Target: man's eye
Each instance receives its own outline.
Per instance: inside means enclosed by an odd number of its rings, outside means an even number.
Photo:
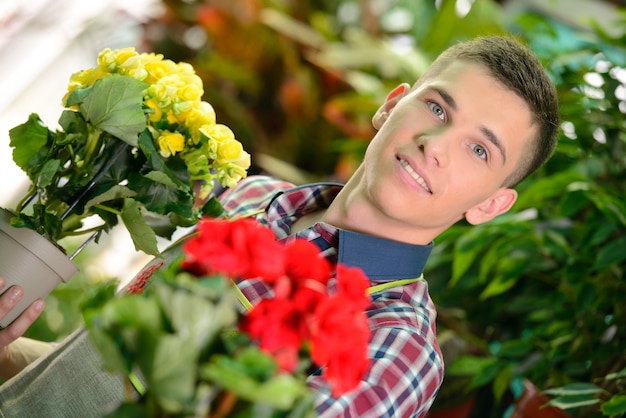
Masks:
[[[472,148],[473,152],[479,157],[486,160],[487,158],[487,153],[486,149],[483,146],[475,144],[471,146],[473,147]]]
[[[434,102],[428,102],[428,106],[432,113],[440,119],[445,121],[445,112],[443,108],[441,106]]]

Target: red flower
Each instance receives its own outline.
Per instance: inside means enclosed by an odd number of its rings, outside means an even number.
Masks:
[[[316,321],[312,334],[311,353],[312,359],[316,364],[325,366],[323,373],[325,378],[332,387],[333,395],[337,396],[355,388],[360,382],[369,367],[369,360],[367,356],[368,344],[370,332],[365,314],[363,310],[369,302],[369,296],[365,293],[369,283],[363,272],[359,269],[338,265],[337,275],[338,293],[324,300],[318,307],[315,313]]]
[[[303,341],[308,337],[308,331],[293,301],[286,299],[264,299],[243,317],[239,324],[240,330],[244,331],[253,339],[257,341],[261,349],[273,355],[280,369],[291,372],[296,369],[298,362],[298,354]]]
[[[317,246],[309,241],[303,240],[297,240],[286,246],[286,274],[291,281],[292,285],[291,294],[288,296],[293,299],[297,309],[304,314],[312,315],[318,303],[326,296],[327,290],[327,283],[330,277],[331,269],[330,263],[321,255]]]
[[[183,268],[198,275],[204,275],[223,274],[231,278],[250,278],[261,277],[271,284],[284,274],[284,265],[285,255],[283,246],[278,242],[271,231],[254,220],[247,218],[233,221],[209,219],[205,218],[198,223],[198,233],[184,244],[185,257],[183,263]]]
[[[370,332],[364,311],[370,300],[367,291],[369,281],[361,270],[338,265],[336,272],[337,292],[329,297],[327,287],[332,267],[312,242],[297,239],[286,245],[277,241],[271,231],[254,220],[245,218],[233,221],[204,219],[198,225],[198,234],[185,243],[183,269],[197,275],[222,274],[232,279],[258,278],[272,287],[274,298],[262,300],[239,321],[239,328],[257,342],[262,350],[272,354],[280,369],[289,372],[296,371],[302,350],[310,346],[311,359],[316,365],[324,367],[324,376],[331,386],[335,396],[350,390],[359,384],[369,366],[367,348]]]

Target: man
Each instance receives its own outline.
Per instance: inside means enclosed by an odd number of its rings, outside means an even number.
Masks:
[[[362,268],[374,285],[383,284],[384,290],[374,294],[368,313],[372,335],[369,348],[372,366],[359,388],[336,399],[331,396],[323,378],[313,375],[309,383],[317,391],[316,406],[318,415],[325,417],[357,416],[362,417],[423,417],[432,403],[443,378],[443,362],[435,337],[435,311],[424,280],[419,280],[434,239],[449,227],[464,218],[471,224],[484,223],[509,210],[518,196],[513,187],[545,162],[555,149],[559,121],[556,91],[536,58],[518,42],[506,37],[485,37],[456,45],[444,52],[412,87],[404,83],[392,90],[372,119],[377,132],[368,148],[363,162],[345,186],[319,184],[290,189],[285,183],[255,178],[244,180],[236,189],[225,194],[221,201],[234,216],[267,208],[259,220],[269,225],[279,239],[291,239],[297,235],[315,242],[329,259]],[[22,411],[32,403],[23,391],[43,390],[56,375],[52,364],[68,360],[73,350],[97,361],[97,356],[90,355],[89,343],[63,342],[60,347],[0,388],[0,412],[4,412],[4,402],[10,403],[15,411]],[[0,332],[0,346],[7,352],[16,352],[14,341],[36,317],[42,306],[32,306],[14,325]],[[255,281],[245,281],[240,285],[253,304],[266,293]],[[123,383],[106,381],[99,387],[90,387],[90,392],[112,394]],[[0,298],[0,316],[14,303],[10,295]],[[106,407],[90,400],[82,405],[83,410]]]

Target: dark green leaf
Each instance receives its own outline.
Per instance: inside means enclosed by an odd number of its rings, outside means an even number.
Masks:
[[[89,200],[85,205],[85,209],[86,208],[107,202],[115,200],[134,197],[137,193],[124,186],[118,185],[113,186],[104,188],[106,191]]]
[[[626,261],[626,236],[622,236],[622,237],[610,242],[600,249],[596,258],[595,267],[600,270],[605,268],[614,264],[618,265]]]
[[[156,236],[155,232],[148,225],[143,218],[140,210],[135,200],[128,198],[124,198],[124,206],[121,215],[124,224],[129,232],[136,249],[151,255],[158,255],[159,253]]]
[[[449,286],[454,286],[463,276],[471,266],[474,261],[480,258],[478,254],[484,253],[489,244],[497,237],[494,235],[484,233],[484,228],[476,227],[469,230],[462,236],[458,239],[455,246],[452,271],[452,275]]]
[[[210,198],[202,208],[201,213],[206,216],[217,218],[221,217],[225,215],[225,211],[221,203],[214,197]]]
[[[60,166],[60,161],[56,159],[46,161],[41,170],[37,179],[37,188],[44,188],[48,186],[52,183],[56,176]]]

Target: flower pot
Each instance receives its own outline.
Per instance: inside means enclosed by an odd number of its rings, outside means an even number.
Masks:
[[[515,408],[512,414],[509,418],[569,418],[569,415],[562,410],[554,407],[546,407],[542,408],[542,406],[549,402],[549,398],[542,394],[538,388],[528,380],[524,380],[524,390],[516,403]]]
[[[35,231],[25,228],[17,228],[10,225],[9,220],[11,215],[4,210],[0,210],[0,275],[8,282],[4,289],[5,290],[14,285],[20,285],[24,290],[24,296],[18,303],[4,318],[0,319],[0,327],[5,328],[31,304],[36,298],[45,298],[60,282],[66,282],[78,271],[78,267],[57,247]]]

